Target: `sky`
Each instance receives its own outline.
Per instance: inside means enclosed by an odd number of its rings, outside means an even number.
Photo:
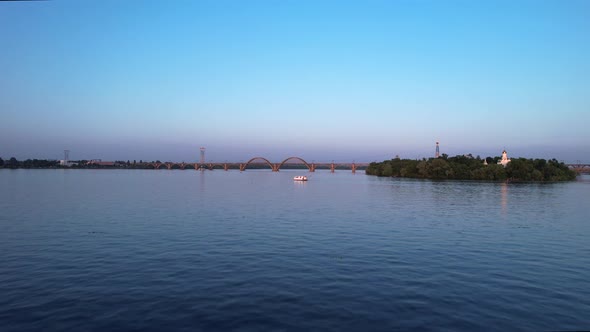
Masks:
[[[205,147],[208,161],[243,161],[259,155],[276,163],[292,155],[315,161],[381,161],[397,155],[403,158],[433,157],[437,140],[442,153],[499,156],[505,148],[511,157],[554,158],[567,162],[590,161],[590,1],[421,1],[302,1],[222,1],[77,1],[57,0],[0,2],[0,157],[63,159],[63,149],[70,149],[70,159],[198,161],[200,147]]]

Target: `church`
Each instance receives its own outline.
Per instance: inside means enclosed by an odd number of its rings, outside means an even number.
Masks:
[[[501,161],[500,159],[497,163],[498,164],[502,164],[505,168],[506,166],[511,160],[508,158],[506,150],[503,150],[502,155]]]

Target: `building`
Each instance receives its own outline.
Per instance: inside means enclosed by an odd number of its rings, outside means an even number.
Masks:
[[[100,159],[94,159],[90,161],[89,161],[88,165],[104,166],[108,166],[113,167],[111,166],[116,166],[116,163],[112,161],[103,161]]]
[[[67,167],[76,166],[79,164],[76,162],[72,162],[68,160],[59,160],[59,165],[62,166]]]
[[[501,164],[502,166],[506,167],[506,166],[511,160],[508,158],[506,150],[503,150],[502,155],[501,161],[500,159],[497,163],[497,164]]]

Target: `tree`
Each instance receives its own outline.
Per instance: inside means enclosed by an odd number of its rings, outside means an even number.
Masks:
[[[488,176],[487,180],[496,181],[504,181],[506,178],[506,172],[503,166],[501,165],[496,164],[492,164],[485,167]]]
[[[4,165],[4,161],[1,157],[0,159],[0,167],[3,167]]]
[[[433,159],[430,164],[430,167],[428,167],[428,171],[431,178],[436,179],[446,179],[449,177],[450,169],[448,162],[444,159]]]
[[[393,170],[391,164],[392,163],[385,163],[385,165],[383,167],[381,174],[383,176],[387,176],[389,177],[393,175]]]
[[[428,164],[427,162],[423,160],[418,163],[416,167],[419,175],[424,178],[428,178],[429,174]]]
[[[524,158],[519,158],[517,159],[513,158],[511,162],[506,165],[506,174],[510,180],[517,181],[531,181],[531,174],[533,171],[533,166],[528,164]]]
[[[464,155],[459,155],[454,157],[422,159],[423,160],[397,159],[386,160],[380,163],[372,162],[366,170],[367,175],[386,176],[396,176],[412,178],[446,179],[497,181],[504,181],[508,179],[512,181],[567,181],[576,179],[576,173],[570,169],[565,164],[554,159],[550,160],[538,159],[515,158],[505,167],[496,163],[498,158],[486,158],[488,165],[484,165],[481,159],[474,158]]]
[[[472,176],[470,169],[467,165],[463,164],[455,164],[453,163],[451,167],[452,172],[450,177],[452,176],[453,179],[466,180],[470,179]]]
[[[536,159],[532,161],[536,170],[542,171],[545,167],[547,164],[546,160],[544,159]]]
[[[7,164],[8,167],[13,168],[13,169],[18,167],[18,162],[16,158],[15,157],[11,157]]]

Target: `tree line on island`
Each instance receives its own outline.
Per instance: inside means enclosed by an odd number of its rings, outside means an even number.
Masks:
[[[458,180],[503,181],[512,181],[516,182],[525,181],[567,181],[576,179],[576,173],[563,163],[555,160],[516,158],[511,160],[505,167],[497,163],[500,157],[486,157],[485,162],[479,156],[475,158],[470,155],[458,155],[452,158],[443,153],[442,157],[418,160],[394,158],[394,159],[371,163],[366,170],[366,174],[387,177],[398,177],[443,180],[447,179]]]

